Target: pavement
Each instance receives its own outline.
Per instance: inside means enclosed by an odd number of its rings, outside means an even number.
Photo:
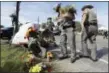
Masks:
[[[54,61],[55,66],[56,70],[54,71],[63,72],[108,72],[108,51],[109,53],[108,48],[109,50],[108,45],[108,39],[103,39],[103,37],[101,36],[97,36],[97,42],[96,40],[97,44],[97,56],[99,60],[97,62],[93,62],[92,60],[85,58],[81,58],[77,60],[75,61],[77,62],[71,63],[70,62],[70,58],[69,58],[62,60],[58,60],[58,59]],[[81,48],[81,38],[80,34],[76,34],[76,43],[77,53]],[[56,54],[58,56],[60,52],[60,49],[58,48],[54,49],[51,51]],[[59,44],[60,38],[59,36],[55,36],[56,40],[56,43]],[[70,51],[70,47],[68,45],[68,51]],[[88,45],[89,47],[90,49],[90,45]],[[70,37],[70,32],[69,35]]]
[[[72,63],[70,63],[70,58],[64,59],[65,60],[61,60],[55,59],[57,60],[53,61],[53,64],[55,64],[54,67],[55,70],[53,71],[58,72],[108,72],[108,51],[109,53],[108,48],[109,50],[108,45],[108,39],[103,39],[103,37],[101,36],[97,36],[97,57],[100,59],[96,62],[93,62],[92,60],[84,58],[79,58],[81,59],[76,60],[76,62]],[[80,34],[76,34],[76,45],[77,53],[81,48],[81,38]],[[53,53],[57,56],[60,54],[60,49],[58,48],[54,48],[56,49],[52,48],[52,49],[50,48]],[[55,36],[56,42],[58,44],[59,44],[60,38],[59,36]],[[70,55],[70,48],[68,44],[68,49]],[[71,35],[69,32],[69,36]],[[89,47],[91,46],[89,45],[88,45]]]

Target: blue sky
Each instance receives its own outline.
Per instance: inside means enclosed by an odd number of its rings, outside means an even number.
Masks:
[[[63,6],[70,4],[74,4],[77,10],[76,20],[81,21],[81,16],[82,14],[81,9],[84,5],[89,4],[93,5],[94,6],[97,13],[98,19],[98,23],[105,27],[108,27],[108,2],[21,2],[20,11],[19,21],[22,23],[29,22],[27,21],[32,22],[36,22],[37,24],[37,19],[39,15],[40,21],[40,23],[45,22],[46,22],[47,17],[56,17],[57,15],[58,14],[54,12],[53,7],[56,6],[57,3],[62,3]],[[1,2],[1,25],[3,25],[7,27],[12,25],[11,22],[11,18],[8,16],[15,11],[15,9],[16,3],[14,2]]]

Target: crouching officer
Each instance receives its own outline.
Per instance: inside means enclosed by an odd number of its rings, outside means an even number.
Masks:
[[[46,51],[46,49],[45,48],[41,46],[40,39],[40,34],[38,29],[36,29],[38,30],[34,29],[34,27],[30,27],[29,29],[28,27],[28,31],[26,35],[26,36],[28,39],[29,40],[28,45],[28,50],[31,51],[32,51],[32,53],[36,56],[38,56],[45,57]],[[40,56],[39,53],[42,52],[42,54]],[[38,26],[38,28],[39,28],[39,27]]]
[[[96,52],[97,48],[96,41],[96,37],[98,29],[97,20],[97,16],[93,9],[93,6],[91,5],[85,5],[82,9],[83,13],[82,18],[82,24],[81,22],[82,27],[81,42],[82,48],[80,56],[83,57],[88,57],[92,59],[93,61],[97,61]],[[90,54],[87,45],[88,47],[87,42],[88,38],[91,45],[91,49],[90,47],[91,51],[91,56]]]
[[[50,16],[47,20],[46,27],[50,33],[51,37],[52,36],[51,40],[52,38],[55,42],[55,38],[53,32],[53,27],[55,27],[54,23],[53,22],[51,17]]]
[[[71,51],[71,62],[73,63],[76,59],[76,50],[75,35],[75,25],[74,18],[75,20],[76,8],[75,10],[74,6],[67,6],[70,8],[66,9],[66,7],[64,8],[61,7],[61,3],[60,5],[59,3],[55,9],[57,13],[58,11],[58,18],[59,22],[58,23],[61,30],[61,37],[60,41],[61,53],[59,56],[59,59],[63,59],[68,57],[67,46],[67,40],[70,47]]]

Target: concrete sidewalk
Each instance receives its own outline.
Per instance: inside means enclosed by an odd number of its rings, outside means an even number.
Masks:
[[[53,62],[55,65],[54,66],[56,70],[54,71],[57,72],[108,72],[108,43],[107,39],[103,39],[101,36],[97,36],[97,48],[98,46],[97,51],[97,57],[100,59],[96,62],[93,62],[92,60],[84,58],[81,58],[75,61],[77,62],[73,63],[70,63],[70,58],[69,58],[62,60],[58,60],[58,59]],[[76,34],[76,44],[77,42],[76,47],[77,45],[77,50],[80,50],[81,49],[81,45],[80,40],[81,39],[79,34]],[[60,54],[60,49],[58,48],[51,51],[55,52],[58,57],[59,52]],[[58,36],[56,36],[56,42],[59,44],[60,37]],[[90,48],[90,45],[89,46]]]

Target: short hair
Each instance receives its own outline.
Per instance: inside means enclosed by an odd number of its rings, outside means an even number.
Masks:
[[[50,17],[46,20],[52,20],[52,18]]]

